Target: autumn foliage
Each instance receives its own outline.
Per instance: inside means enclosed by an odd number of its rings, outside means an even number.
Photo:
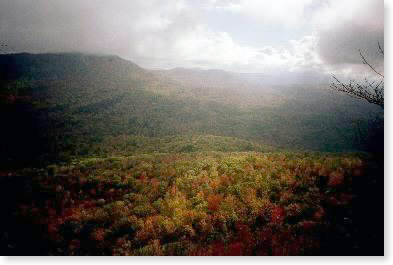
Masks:
[[[351,180],[364,170],[362,160],[354,156],[341,156],[318,154],[312,155],[300,153],[195,153],[174,155],[156,154],[101,158],[89,158],[68,164],[50,166],[45,169],[27,169],[22,173],[33,177],[35,189],[30,200],[20,204],[17,215],[38,225],[47,227],[43,238],[51,247],[51,255],[287,255],[301,255],[320,254],[325,243],[320,235],[334,231],[334,220],[331,215],[349,209],[352,201],[350,190]]]

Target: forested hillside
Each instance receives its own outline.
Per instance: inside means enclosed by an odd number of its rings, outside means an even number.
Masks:
[[[2,219],[0,229],[5,228],[0,246],[5,246],[9,255],[217,255],[363,255],[380,251],[380,242],[371,241],[384,226],[375,226],[380,215],[375,215],[381,206],[372,204],[374,199],[360,197],[362,186],[367,184],[368,193],[373,188],[365,158],[351,155],[313,154],[290,152],[271,153],[243,152],[192,152],[194,153],[116,155],[103,158],[79,159],[67,164],[59,164],[40,169],[21,169],[13,171],[4,179],[1,192],[2,199],[12,199],[3,209],[7,217]],[[364,215],[366,207],[370,214]]]
[[[0,55],[0,113],[1,125],[0,180],[2,208],[5,217],[0,220],[0,249],[8,255],[293,255],[349,254],[381,253],[383,241],[383,217],[381,182],[384,167],[359,145],[359,132],[381,111],[371,105],[336,93],[323,84],[313,85],[288,84],[272,85],[268,76],[196,69],[147,70],[119,57],[71,53],[59,54],[24,54]]]
[[[1,119],[6,128],[1,132],[2,146],[2,160],[9,164],[13,161],[21,161],[65,159],[75,156],[92,154],[95,145],[106,141],[107,137],[116,137],[127,135],[136,135],[148,137],[156,137],[180,135],[210,135],[234,137],[278,148],[288,148],[330,151],[356,150],[353,133],[357,125],[364,123],[378,111],[367,104],[339,95],[323,86],[284,86],[274,87],[270,85],[247,80],[246,75],[216,70],[184,69],[176,69],[168,71],[156,71],[144,69],[119,57],[78,54],[25,54],[0,55],[0,81]]]

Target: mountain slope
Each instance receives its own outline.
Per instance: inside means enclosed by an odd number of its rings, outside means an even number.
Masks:
[[[0,56],[0,117],[2,124],[6,124],[6,129],[1,131],[2,147],[2,161],[8,164],[12,161],[31,161],[33,157],[41,160],[66,159],[72,156],[90,154],[96,145],[105,143],[108,137],[118,137],[124,135],[137,135],[149,137],[160,137],[174,135],[212,135],[236,137],[279,147],[328,151],[353,150],[353,124],[357,122],[366,122],[370,112],[374,114],[377,110],[362,102],[337,94],[332,91],[317,87],[292,86],[268,87],[245,81],[236,73],[220,71],[189,70],[155,71],[144,69],[131,62],[115,56],[103,56],[70,53],[72,54],[16,54]]]

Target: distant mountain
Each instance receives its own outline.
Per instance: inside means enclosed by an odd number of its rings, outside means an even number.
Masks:
[[[247,74],[231,72],[215,69],[206,70],[195,68],[191,69],[183,68],[176,68],[171,70],[158,70],[154,72],[161,76],[168,77],[177,82],[184,87],[191,89],[191,94],[197,98],[215,101],[221,103],[225,103],[240,106],[238,107],[263,106],[276,106],[285,102],[285,98],[277,94],[271,86],[263,83],[253,82],[247,79]]]
[[[107,138],[125,135],[138,135],[148,137],[160,137],[174,135],[212,135],[236,137],[279,147],[328,151],[353,150],[354,124],[366,123],[368,118],[376,114],[378,109],[362,102],[331,91],[324,86],[310,85],[270,85],[261,81],[271,78],[262,74],[242,74],[216,70],[187,69],[159,70],[149,70],[116,56],[91,55],[75,53],[51,54],[23,54],[0,55],[0,118],[4,128],[1,132],[2,161],[29,161],[34,157],[42,160],[65,159],[77,155],[89,154],[97,144],[105,143]]]
[[[278,73],[274,74],[254,73],[241,73],[225,71],[217,69],[209,69],[205,70],[200,68],[175,68],[170,70],[158,70],[156,71],[162,73],[166,76],[169,76],[177,81],[189,86],[198,87],[235,87],[240,90],[245,87],[248,91],[252,88],[257,91],[261,90],[265,92],[273,92],[272,87],[292,85],[317,85],[330,83],[326,75],[310,71],[306,72],[286,72],[285,75]]]

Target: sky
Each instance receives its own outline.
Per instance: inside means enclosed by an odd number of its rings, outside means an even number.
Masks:
[[[134,62],[146,68],[155,68],[166,69],[178,67],[188,67],[213,68],[239,72],[254,72],[270,74],[297,73],[335,74],[353,76],[364,76],[368,70],[362,63],[359,54],[359,48],[367,59],[376,66],[379,71],[383,71],[383,58],[378,52],[378,41],[383,47],[384,39],[384,0],[203,0],[54,0],[0,0],[0,43],[7,44],[6,48],[1,48],[1,53],[26,52],[38,53],[53,52],[81,52],[117,55]]]

